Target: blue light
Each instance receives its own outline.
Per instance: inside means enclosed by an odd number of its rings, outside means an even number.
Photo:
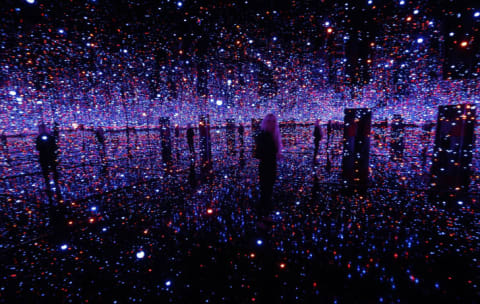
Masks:
[[[138,259],[142,259],[146,256],[145,255],[144,251],[140,251],[138,252],[137,252],[136,256]]]
[[[45,135],[44,135],[40,138],[45,141],[49,138]]]
[[[178,7],[182,7],[183,6],[183,2],[179,1],[178,0],[177,5]]]
[[[9,90],[9,95],[14,96],[16,96],[17,93],[15,91],[11,90],[10,92]]]
[[[413,12],[414,15],[417,15],[419,12],[418,8],[417,10],[416,8]]]
[[[217,100],[216,103],[219,107],[220,106],[223,104],[223,101],[221,100]]]
[[[35,2],[35,0],[26,0],[26,2],[30,4],[34,4]]]
[[[480,18],[480,11],[479,13],[478,11],[474,13],[474,17],[478,18],[479,16]]]
[[[418,43],[420,44],[424,42],[424,39],[422,38],[418,38],[417,40],[417,44]]]
[[[458,201],[457,204],[459,205],[463,205],[463,201]]]
[[[96,205],[95,207],[94,205],[92,208],[91,206],[91,211],[96,211],[97,209]]]
[[[372,0],[368,0],[367,4],[368,3],[370,5],[374,2]]]
[[[256,241],[257,245],[261,246],[263,243],[264,242],[260,239],[259,239]]]
[[[451,37],[453,37],[455,33],[454,32],[450,32],[449,35]]]
[[[439,289],[440,288],[439,283],[435,283],[435,288]]]
[[[403,0],[402,0],[398,3],[401,5],[405,5],[405,1]]]
[[[62,29],[59,29],[58,32],[59,34],[63,34],[66,32]]]
[[[60,249],[64,251],[68,249],[68,246],[66,244],[63,244],[63,246],[62,244],[60,248],[62,248]]]
[[[165,283],[165,284],[167,287],[171,286],[171,281],[169,280],[168,279]]]

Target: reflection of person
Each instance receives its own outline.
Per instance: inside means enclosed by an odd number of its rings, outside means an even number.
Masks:
[[[194,146],[194,131],[192,126],[190,125],[192,124],[188,124],[187,128],[186,137],[187,135],[187,140],[190,152],[193,155],[195,153]]]
[[[240,140],[241,146],[244,146],[244,127],[242,123],[240,123],[238,129],[239,138]]]
[[[39,153],[39,162],[41,166],[43,175],[45,180],[47,194],[51,200],[50,184],[49,181],[49,174],[51,171],[54,175],[54,179],[57,195],[60,196],[59,179],[57,168],[57,153],[58,147],[55,141],[55,137],[49,133],[47,127],[43,124],[39,124],[39,134],[36,140],[36,148]]]
[[[317,153],[318,155],[319,144],[322,138],[322,133],[319,121],[320,120],[316,120],[313,134],[314,138],[314,162],[316,161]]]
[[[275,114],[266,115],[261,124],[261,130],[256,139],[255,157],[260,160],[259,167],[259,174],[261,198],[260,199],[259,214],[266,217],[272,206],[272,196],[274,183],[276,178],[277,164],[277,160],[281,155],[282,146],[279,128]]]
[[[97,141],[101,159],[104,160],[106,156],[105,145],[105,134],[103,128],[99,126],[99,127],[96,128],[95,132],[95,136]]]

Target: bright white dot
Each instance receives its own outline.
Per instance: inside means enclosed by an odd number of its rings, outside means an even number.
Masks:
[[[367,2],[369,5],[373,3],[373,1],[372,0],[368,0],[368,2]]]
[[[418,43],[420,44],[424,42],[424,39],[422,38],[418,38],[417,40],[417,44]]]
[[[15,91],[11,90],[10,92],[9,90],[9,95],[14,96],[16,96],[17,93]]]
[[[227,81],[227,85],[229,85],[229,87],[232,83],[232,80],[228,79]]]
[[[273,41],[276,41],[277,39],[277,37],[273,37]]]
[[[404,5],[406,3],[404,2],[406,1],[402,0],[398,3],[401,5]]]
[[[417,15],[419,12],[418,8],[417,10],[416,8],[413,12],[414,15]]]
[[[177,1],[177,6],[180,7],[184,6],[183,5],[183,2],[179,1],[178,3]]]
[[[480,17],[480,12],[475,12],[474,15],[474,17]]]
[[[95,207],[94,205],[92,208],[91,206],[91,211],[96,211],[97,209],[96,205]]]
[[[139,251],[138,253],[137,251],[136,257],[139,259],[143,259],[145,255],[144,251]]]
[[[330,22],[328,21],[326,21],[324,25],[327,27],[330,26]]]
[[[62,244],[64,245],[61,245],[61,250],[67,250],[68,246],[66,244]]]
[[[254,41],[250,39],[248,42],[250,43],[248,44],[252,44],[253,42]]]
[[[169,280],[165,282],[165,284],[167,287],[171,286],[171,281]]]
[[[42,138],[42,140],[47,140],[48,138],[48,137],[44,135],[40,138]]]
[[[34,4],[35,2],[35,0],[26,0],[26,2],[30,4]]]
[[[256,245],[260,245],[259,246],[263,244],[263,241],[259,239],[258,239],[256,243],[258,244]]]
[[[61,34],[64,34],[66,32],[62,29],[60,29],[57,31]]]
[[[453,37],[455,33],[454,32],[450,32],[449,35],[451,37]]]
[[[216,103],[219,107],[220,106],[223,104],[223,101],[221,100],[217,100]]]
[[[458,203],[457,201],[458,205],[463,205],[463,201],[458,201]]]

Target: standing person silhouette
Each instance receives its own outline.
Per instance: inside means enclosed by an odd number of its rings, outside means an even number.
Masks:
[[[188,124],[187,127],[187,133],[186,131],[187,140],[190,152],[193,158],[195,157],[194,140],[194,130],[191,124]]]
[[[50,201],[52,201],[52,197],[49,180],[49,174],[51,171],[54,175],[55,188],[58,198],[61,199],[61,195],[59,183],[59,177],[57,169],[57,153],[58,147],[56,143],[55,138],[48,130],[45,124],[39,124],[39,134],[36,139],[36,148],[39,153],[39,162],[41,167],[45,182],[46,187],[46,191]]]
[[[272,199],[273,187],[276,179],[277,163],[277,159],[281,158],[281,152],[282,148],[281,137],[277,120],[274,114],[267,114],[261,124],[260,131],[256,138],[255,157],[260,160],[259,167],[260,190],[261,194],[259,208],[259,215],[266,219],[272,207]]]
[[[313,134],[314,138],[314,156],[313,161],[315,165],[316,161],[316,158],[318,153],[319,145],[320,142],[322,138],[322,133],[319,120],[316,120]]]
[[[238,129],[239,138],[242,148],[244,145],[244,127],[242,123],[240,123]]]

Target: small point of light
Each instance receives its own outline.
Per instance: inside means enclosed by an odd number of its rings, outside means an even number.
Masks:
[[[327,33],[332,33],[333,32],[333,28],[329,27],[327,30]]]
[[[136,257],[139,259],[143,259],[145,256],[145,255],[144,251],[140,251],[136,253]]]
[[[466,41],[462,41],[460,45],[462,47],[467,47],[468,46],[468,42]]]
[[[232,83],[232,80],[228,79],[227,81],[227,85],[229,85],[229,87]]]
[[[75,129],[77,129],[79,125],[76,123],[72,123],[72,127]]]
[[[259,246],[263,244],[263,241],[260,239],[259,238],[256,242],[258,246],[259,244]]]
[[[97,209],[96,205],[95,207],[94,205],[92,208],[91,206],[91,211],[96,211]]]
[[[405,5],[405,1],[403,0],[402,0],[398,3],[401,5]]]
[[[418,38],[417,40],[417,44],[418,43],[420,44],[424,42],[424,39],[422,38]]]
[[[10,92],[9,90],[9,95],[14,96],[16,96],[17,92],[16,94],[16,91],[11,90]]]
[[[45,135],[44,135],[40,138],[45,141],[46,140],[49,138]]]
[[[216,103],[219,107],[220,106],[223,104],[223,101],[221,100],[217,100]]]
[[[165,283],[165,284],[167,287],[171,286],[171,281],[169,280],[168,279]]]
[[[207,210],[207,214],[213,214],[213,209],[212,208],[208,208]]]
[[[286,264],[284,263],[282,263],[279,265],[281,269],[284,269],[286,266]]]
[[[34,4],[35,2],[35,0],[26,0],[26,2],[30,4]]]
[[[453,37],[455,33],[454,32],[450,32],[449,35],[451,37]]]
[[[414,15],[417,15],[419,12],[418,8],[417,10],[416,8],[413,12]]]
[[[475,18],[480,17],[480,11],[479,13],[478,11],[474,13],[474,17],[477,17]]]
[[[459,205],[463,205],[463,201],[458,201],[457,204]]]
[[[367,4],[368,3],[370,5],[374,2],[372,0],[368,0]]]
[[[178,0],[177,5],[178,7],[182,7],[183,6],[183,2],[179,1]]]
[[[60,29],[59,28],[58,33],[63,34],[66,32],[62,29]]]
[[[68,248],[69,247],[65,244],[64,244],[62,245],[61,246],[61,250],[67,250]]]

